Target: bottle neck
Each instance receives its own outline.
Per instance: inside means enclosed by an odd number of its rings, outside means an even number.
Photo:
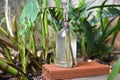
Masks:
[[[63,26],[64,29],[69,29],[69,25],[68,21],[64,21]]]

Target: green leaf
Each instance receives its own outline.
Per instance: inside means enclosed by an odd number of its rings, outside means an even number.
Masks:
[[[85,0],[79,0],[78,7],[83,7],[85,4]]]
[[[27,18],[28,22],[34,22],[36,18],[39,11],[39,5],[37,1],[38,0],[27,0],[27,2],[24,8],[20,17],[20,24],[23,25],[25,24]]]
[[[10,60],[10,63],[13,63],[12,56],[11,57],[10,52],[8,48],[3,44],[2,45],[2,41],[0,45],[1,46],[9,62]]]
[[[91,26],[87,20],[84,20],[82,24],[81,24],[83,28],[85,37],[87,44],[88,49],[91,51],[96,51],[96,48],[94,44],[95,42],[93,40],[94,37],[92,33],[93,27],[94,26]]]
[[[47,0],[43,0],[43,6],[42,4],[43,8],[45,8],[47,7]]]
[[[109,75],[107,80],[115,80],[115,78],[117,75],[120,69],[120,58],[119,58],[116,63],[113,67],[111,74]]]
[[[101,29],[103,33],[104,28],[104,24],[103,20],[105,19],[101,19],[104,17],[102,15],[105,3],[108,1],[106,0],[102,2],[104,3],[101,4],[100,12],[99,15],[100,13],[100,17]]]
[[[5,16],[4,18],[2,18],[0,22],[0,27],[2,25],[5,20]]]
[[[120,5],[110,4],[112,5],[104,5],[104,9],[106,7],[120,7]],[[97,8],[101,8],[103,6],[99,5],[101,6],[94,6],[87,9],[87,10],[91,10]]]
[[[116,26],[106,33],[106,34],[103,38],[103,40],[107,39],[109,36],[115,32],[120,30],[120,25],[119,27],[120,23],[120,17],[116,25]]]
[[[103,11],[102,16],[105,17],[109,17],[120,16],[120,10],[116,8],[112,7],[109,7],[104,10]]]
[[[60,1],[61,0],[54,0],[56,7],[60,7],[61,6]]]

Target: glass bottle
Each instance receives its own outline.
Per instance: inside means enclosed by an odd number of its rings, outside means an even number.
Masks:
[[[75,33],[69,29],[69,24],[66,20],[63,25],[63,28],[57,33],[56,44],[56,65],[60,67],[73,67],[77,64],[76,60],[76,56],[77,42],[76,44],[77,41]]]

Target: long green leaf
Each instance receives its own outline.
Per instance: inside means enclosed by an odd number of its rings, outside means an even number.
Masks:
[[[115,80],[115,78],[120,70],[120,58],[118,58],[118,59],[114,66],[113,67],[111,74],[109,75],[107,80]]]
[[[60,7],[61,5],[61,4],[60,0],[54,0],[56,7]]]
[[[44,59],[46,63],[48,54],[49,42],[49,33],[48,20],[48,13],[47,4],[47,0],[44,0],[43,2],[43,6],[44,10],[43,8],[41,16],[42,26],[42,43],[43,41],[42,45],[43,51],[45,55],[45,59]]]
[[[9,62],[10,60],[10,63],[14,63],[13,62],[12,58],[8,49],[5,45],[1,43],[0,45],[5,53],[5,54],[7,58]]]
[[[109,7],[120,7],[120,5],[110,4],[112,5],[104,5],[104,8]],[[99,5],[101,6],[94,6],[87,9],[88,10],[94,9],[97,8],[101,8],[103,6]]]
[[[10,35],[6,32],[8,31],[5,31],[0,25],[0,32],[7,37]]]
[[[58,32],[58,28],[59,24],[57,24],[56,20],[55,22],[55,17],[53,20],[53,15],[51,13],[51,9],[48,10],[49,19],[49,23],[54,30]]]
[[[25,74],[26,73],[27,67],[27,63],[28,59],[26,55],[28,54],[25,52],[25,48],[23,46],[22,48],[22,52],[21,50],[20,54],[22,65],[22,70]]]
[[[113,22],[116,17],[113,18],[113,19],[109,21],[105,27],[104,32],[103,30],[103,34],[101,38],[102,39],[105,35],[106,37],[106,34],[109,28],[111,23],[112,23],[112,20]]]
[[[25,23],[26,18],[28,21],[33,23],[35,20],[39,11],[39,5],[37,1],[38,0],[27,0],[27,2],[24,8],[20,17],[20,21],[21,25],[24,25]],[[30,23],[29,22],[29,24],[30,24]]]
[[[108,32],[106,34],[103,38],[102,40],[108,39],[106,38],[111,35],[113,33],[120,30],[120,25],[119,27],[120,23],[120,17],[115,27],[113,28]]]
[[[96,48],[93,41],[93,36],[91,32],[93,27],[89,24],[89,22],[85,19],[82,23],[82,27],[84,31],[84,35],[86,40],[87,46],[87,47],[91,53],[91,51],[96,51]]]
[[[31,49],[33,54],[36,59],[37,56],[36,51],[36,47],[34,34],[34,28],[35,27],[31,26],[30,31],[30,49]]]
[[[47,59],[48,53],[49,41],[49,37],[48,24],[47,11],[45,11],[44,16],[44,20],[43,18],[44,22],[44,26],[43,26],[45,30],[45,62]]]
[[[3,18],[2,20],[1,18],[0,25],[1,26],[5,20],[5,18]]]
[[[114,7],[109,7],[104,10],[103,11],[102,16],[104,17],[108,17],[106,18],[111,17],[115,17],[120,16],[120,10]]]
[[[102,33],[104,30],[104,25],[103,20],[104,20],[102,15],[103,13],[104,6],[107,1],[108,0],[103,1],[103,3],[101,4],[100,13],[100,17],[101,29]]]
[[[18,40],[18,27],[16,18],[15,15],[12,21],[12,28],[14,36],[14,38],[17,42]]]

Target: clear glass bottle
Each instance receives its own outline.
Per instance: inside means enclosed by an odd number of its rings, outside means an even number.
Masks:
[[[60,67],[72,67],[76,65],[77,64],[76,57],[77,53],[76,55],[77,43],[77,41],[75,33],[69,29],[69,24],[66,20],[63,25],[63,28],[57,33],[56,44],[56,65]]]

